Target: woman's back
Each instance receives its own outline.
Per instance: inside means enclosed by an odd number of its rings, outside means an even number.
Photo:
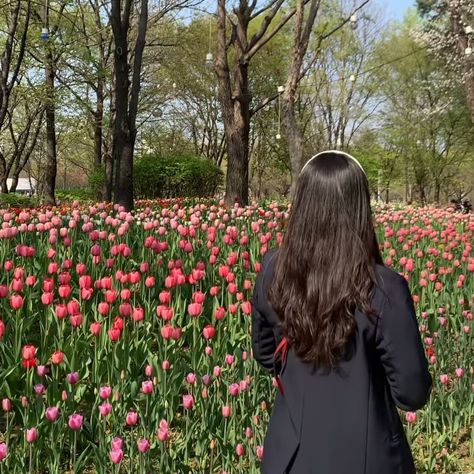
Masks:
[[[263,473],[272,474],[414,474],[413,459],[395,405],[405,410],[416,410],[425,404],[431,388],[431,379],[418,328],[413,301],[406,280],[396,272],[384,266],[374,229],[367,176],[358,160],[344,152],[330,151],[317,154],[305,164],[298,180],[287,229],[280,248],[266,253],[256,282],[253,306],[253,349],[255,358],[276,376],[279,388],[264,445]]]
[[[285,363],[281,364],[274,356],[277,344],[283,339],[279,318],[270,306],[266,298],[278,256],[278,250],[274,249],[266,254],[257,280],[254,298],[253,329],[253,346],[255,358],[266,368],[281,374],[281,392],[277,393],[264,448],[263,472],[274,474],[288,472],[295,474],[311,473],[318,474],[404,474],[415,473],[413,461],[395,404],[406,410],[416,410],[426,402],[432,384],[418,330],[412,299],[405,279],[394,271],[382,265],[375,265],[379,286],[375,286],[371,302],[379,315],[371,318],[357,310],[353,314],[358,326],[346,349],[346,353],[336,368],[329,371],[301,361],[290,347]]]

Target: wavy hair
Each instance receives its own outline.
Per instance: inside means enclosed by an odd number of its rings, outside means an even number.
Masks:
[[[268,294],[268,301],[279,317],[284,335],[301,360],[325,367],[335,367],[345,355],[349,343],[357,328],[354,312],[357,308],[369,317],[377,313],[370,305],[371,293],[376,283],[375,263],[383,264],[373,225],[368,182],[365,174],[355,161],[341,153],[324,151],[308,162],[298,179],[294,198],[291,207],[287,230],[277,257],[273,277]]]

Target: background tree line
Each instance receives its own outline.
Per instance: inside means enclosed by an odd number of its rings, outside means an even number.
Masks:
[[[197,0],[12,0],[0,6],[0,192],[12,192],[21,175],[37,178],[44,203],[55,204],[57,189],[83,188],[91,183],[97,198],[116,201],[131,210],[135,191],[149,188],[140,181],[134,187],[134,163],[142,166],[135,179],[146,176],[145,162],[159,175],[158,161],[170,176],[169,163],[175,161],[184,176],[195,183],[197,175],[183,170],[191,161],[195,173],[205,172],[194,160],[197,156],[225,172],[224,190],[227,203],[291,194],[294,181],[306,159],[323,148],[339,148],[358,155],[367,170],[374,197],[386,200],[440,202],[470,194],[473,185],[474,97],[474,8],[468,0],[419,1],[418,11],[412,10],[401,23],[387,23],[373,0],[266,0],[245,0],[206,2]],[[219,173],[207,170],[205,174],[222,183]],[[185,193],[182,179],[175,187]]]

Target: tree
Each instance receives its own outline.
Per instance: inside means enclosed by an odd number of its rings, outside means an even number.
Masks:
[[[148,8],[148,0],[142,0],[138,2],[133,0],[112,0],[111,4],[110,21],[113,33],[114,51],[114,92],[113,101],[114,117],[112,155],[113,165],[115,169],[114,194],[114,201],[130,211],[133,207],[133,157],[137,131],[136,125],[140,94],[143,57],[146,41],[146,35],[149,27]],[[173,10],[178,10],[191,5],[190,0],[168,0],[162,3],[152,17],[155,22]],[[131,34],[131,30],[134,25],[137,33]]]
[[[428,20],[425,25],[423,33],[419,37],[430,49],[443,59],[448,68],[455,71],[462,76],[466,94],[466,100],[470,110],[472,123],[474,123],[474,43],[474,3],[470,0],[417,0],[418,7],[422,15]]]
[[[381,60],[387,62],[387,67],[379,71],[379,79],[382,85],[382,92],[386,99],[384,106],[380,112],[381,138],[392,159],[383,166],[383,175],[391,178],[397,174],[402,175],[406,187],[411,178],[421,204],[426,204],[430,199],[440,203],[443,192],[447,193],[452,180],[457,178],[462,169],[471,159],[472,128],[465,105],[462,100],[461,87],[450,73],[441,67],[440,61],[424,48],[420,48],[416,39],[409,33],[415,31],[419,21],[417,17],[411,16],[402,24],[389,31],[382,40],[379,46]],[[389,183],[385,185],[387,192]]]
[[[122,205],[128,210],[133,209],[133,156],[136,134],[136,119],[140,88],[140,80],[143,52],[145,45],[148,17],[148,0],[141,0],[137,26],[137,30],[132,65],[128,55],[130,29],[132,12],[136,5],[132,0],[125,0],[123,7],[121,0],[112,0],[110,21],[112,26],[114,41],[114,57],[115,109],[112,156],[116,168],[115,181],[115,202]],[[130,82],[129,73],[131,68],[132,78]]]
[[[257,1],[240,0],[231,13],[226,9],[226,0],[218,0],[217,17],[217,53],[215,68],[218,80],[219,96],[226,140],[227,156],[227,167],[225,200],[227,204],[232,204],[236,201],[243,205],[247,204],[249,187],[249,143],[252,94],[249,83],[249,66],[255,55],[279,32],[295,13],[295,9],[291,9],[286,13],[280,15],[285,0],[273,0],[261,8],[257,8]],[[254,34],[248,34],[251,21],[261,21],[260,26]],[[231,62],[230,57],[231,46],[235,59]],[[228,27],[230,23],[230,33]]]
[[[3,48],[0,53],[0,132],[3,130],[7,116],[11,113],[10,106],[10,98],[15,85],[19,79],[21,67],[24,59],[31,15],[31,0],[26,1],[19,0],[10,2],[5,7],[7,31],[3,42],[2,40]],[[2,192],[8,192],[6,185],[6,181],[10,170],[7,164],[2,147],[0,147],[0,179]]]

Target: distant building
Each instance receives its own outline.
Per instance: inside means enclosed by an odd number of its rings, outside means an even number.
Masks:
[[[35,194],[37,190],[38,184],[37,179],[32,178],[19,177],[18,182],[15,192],[22,194],[26,194],[31,195]],[[7,186],[10,191],[10,189],[13,181],[10,177],[7,180]]]

